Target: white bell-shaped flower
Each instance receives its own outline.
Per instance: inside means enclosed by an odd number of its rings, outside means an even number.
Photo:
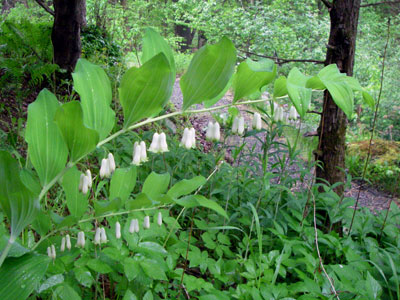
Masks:
[[[53,245],[51,245],[51,257],[52,259],[56,259],[56,253],[55,246]]]
[[[109,165],[108,159],[102,159],[100,171],[100,178],[102,178],[109,177],[111,174],[110,170]]]
[[[92,177],[91,172],[88,168],[88,170],[86,170],[86,176],[88,180],[88,188],[91,189],[92,187]]]
[[[138,219],[134,219],[134,232],[138,233],[140,229],[139,224],[139,223]]]
[[[238,121],[238,128],[237,132],[239,135],[243,135],[245,129],[244,125],[245,127],[244,117],[240,117]]]
[[[47,254],[49,258],[52,258],[52,251],[50,246],[48,247],[47,248]]]
[[[162,215],[160,211],[157,216],[157,223],[160,227],[162,224]]]
[[[194,128],[193,127],[188,131],[190,131],[190,135],[192,143],[190,144],[192,144],[191,147],[194,148],[196,147],[196,139],[195,137],[196,133]]]
[[[293,106],[291,106],[289,113],[289,120],[297,120],[298,116],[299,116],[295,107]]]
[[[85,174],[81,174],[80,176],[79,191],[82,192],[84,181],[85,176],[86,178]]]
[[[66,236],[66,248],[69,250],[71,250],[72,246],[71,248],[71,241],[70,236],[68,233]]]
[[[284,117],[283,108],[280,106],[278,106],[278,107],[274,113],[274,121],[277,122],[283,121]]]
[[[166,136],[164,132],[162,132],[159,137],[159,152],[164,153],[162,152],[166,152],[170,151],[168,149],[167,141],[166,140]]]
[[[154,133],[152,140],[152,142],[149,148],[149,151],[154,153],[158,153],[159,145],[159,135],[156,131],[156,133]]]
[[[101,241],[101,229],[98,227],[97,226],[95,233],[94,239],[94,243],[95,245],[99,245]]]
[[[117,221],[115,225],[115,232],[116,232],[115,234],[117,239],[120,239],[121,237],[121,226],[119,222]]]
[[[141,148],[138,142],[135,142],[134,147],[133,155],[133,159],[132,164],[138,166],[141,164]]]
[[[214,124],[210,121],[209,121],[206,132],[206,139],[208,140],[212,140],[213,136],[213,130]]]
[[[144,141],[141,141],[140,144],[140,158],[141,162],[147,162],[148,160],[147,158],[147,154],[146,145]]]
[[[107,243],[107,238],[106,233],[104,227],[102,227],[100,233],[100,242],[103,243]]]
[[[236,133],[238,132],[239,122],[239,117],[236,116],[233,121],[232,126],[232,133]]]
[[[60,249],[61,252],[64,252],[65,251],[65,247],[66,241],[65,237],[62,237]]]
[[[261,130],[262,126],[262,122],[261,115],[257,112],[255,112],[253,116],[252,125],[252,129]]]
[[[83,231],[80,231],[78,234],[76,247],[80,247],[84,248],[85,244],[85,236]]]
[[[220,140],[220,124],[217,122],[216,122],[213,127],[213,140],[218,141]]]
[[[115,171],[116,167],[116,166],[113,154],[111,153],[108,154],[108,159],[110,174],[111,174]]]
[[[135,232],[135,219],[132,219],[130,223],[129,229],[129,233],[131,233],[131,234]]]
[[[184,131],[181,141],[180,146],[182,146],[186,148],[186,149],[190,149],[195,147],[196,140],[195,139],[195,130],[192,126],[192,128],[185,128]]]
[[[144,219],[143,228],[145,229],[149,229],[150,227],[150,218],[149,216],[145,216]]]

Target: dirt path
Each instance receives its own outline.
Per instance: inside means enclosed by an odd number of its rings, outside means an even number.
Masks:
[[[367,207],[371,209],[371,210],[380,211],[389,207],[391,199],[391,195],[376,189],[374,187],[363,184],[361,190],[359,200],[359,206]],[[205,113],[196,115],[191,118],[193,126],[200,137],[200,142],[204,147],[206,151],[211,147],[211,144],[205,141],[205,130],[209,121],[213,118],[210,113]],[[175,83],[171,100],[177,109],[181,109],[183,99],[181,91],[179,87],[179,78]],[[247,149],[252,149],[257,153],[261,153],[261,143],[254,137],[246,137],[246,143]],[[352,185],[350,189],[346,190],[345,195],[347,197],[357,198],[358,191],[360,187],[360,182],[352,182]],[[238,136],[230,136],[224,141],[230,146],[241,144],[243,139]],[[228,92],[218,103],[218,105],[224,105],[232,102],[232,95]],[[294,174],[298,174],[299,167],[295,164],[288,167],[287,172]],[[251,118],[250,114],[246,113],[243,113],[246,124],[250,124]],[[264,139],[266,133],[265,132],[257,134],[259,138]],[[242,113],[249,108],[237,106]],[[222,113],[227,112],[227,109],[224,109],[214,113]],[[196,105],[196,108],[202,108],[202,105]],[[272,165],[276,162],[272,158],[271,165]],[[228,160],[233,161],[228,156]],[[394,199],[397,203],[398,203],[398,199]]]

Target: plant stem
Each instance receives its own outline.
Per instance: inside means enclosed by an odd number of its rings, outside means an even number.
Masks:
[[[10,250],[13,243],[13,241],[10,236],[10,238],[0,257],[0,267],[1,267],[3,263],[6,258],[8,253]]]

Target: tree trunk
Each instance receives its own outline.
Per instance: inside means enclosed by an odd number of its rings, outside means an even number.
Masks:
[[[316,159],[322,163],[322,168],[317,168],[316,172],[317,178],[325,180],[332,184],[339,182],[345,182],[345,139],[347,123],[347,119],[343,111],[336,105],[327,91],[325,91],[324,97],[322,118],[318,129],[318,133],[320,137],[319,148],[316,154]],[[334,0],[329,11],[330,14],[331,24],[328,48],[326,58],[326,65],[336,63],[340,71],[350,76],[353,74],[357,29],[360,5],[360,0]],[[344,190],[344,186],[342,185],[334,189],[339,195],[343,195]]]
[[[52,39],[54,54],[54,62],[59,65],[62,69],[66,69],[69,74],[74,70],[77,61],[81,53],[81,46],[80,33],[85,11],[83,9],[85,2],[84,0],[54,0],[53,2],[55,14],[54,22],[52,32]]]

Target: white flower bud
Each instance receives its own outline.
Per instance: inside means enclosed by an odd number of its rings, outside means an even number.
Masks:
[[[279,113],[280,111],[279,119],[282,123],[284,120],[284,114],[283,107],[280,107]]]
[[[133,159],[132,164],[138,166],[141,164],[141,149],[140,145],[136,142],[134,146]]]
[[[116,232],[115,234],[117,239],[120,239],[121,237],[121,227],[119,222],[117,221],[115,225],[115,232]]]
[[[148,160],[147,157],[146,145],[144,141],[141,141],[140,144],[140,158],[141,162],[146,162]]]
[[[109,167],[108,159],[102,159],[100,171],[100,178],[109,177],[110,174]]]
[[[86,176],[83,174],[80,175],[79,192],[80,191],[82,191],[84,183],[84,180]]]
[[[83,231],[80,231],[78,234],[77,242],[76,247],[80,247],[84,248],[85,244],[85,236]]]
[[[293,106],[291,106],[289,113],[289,120],[296,120],[298,118],[298,114],[296,108]]]
[[[132,219],[130,223],[129,230],[129,231],[131,234],[135,232],[135,219]]]
[[[52,258],[52,252],[51,247],[47,247],[47,251],[48,257]]]
[[[206,132],[206,139],[208,140],[212,140],[213,136],[213,130],[214,124],[210,121],[209,120],[208,126]]]
[[[162,224],[162,216],[161,212],[159,212],[157,218],[157,223],[160,227]]]
[[[92,187],[92,178],[91,171],[88,169],[86,172],[86,176],[88,180],[88,188],[91,189]]]
[[[66,237],[66,247],[69,251],[71,248],[71,242],[69,234],[67,234]]]
[[[98,227],[97,227],[95,232],[94,243],[96,245],[100,244],[100,238],[101,240],[100,234],[101,236],[101,229]]]
[[[53,245],[51,245],[51,257],[52,259],[56,259],[56,253],[55,246]]]
[[[108,159],[109,167],[110,175],[115,171],[116,167],[114,157],[112,153],[109,153],[108,155]]]
[[[134,230],[137,234],[139,232],[140,228],[139,227],[139,223],[138,219],[134,219]]]
[[[184,148],[188,149],[192,148],[190,146],[190,142],[188,138],[188,137],[190,134],[189,129],[187,128],[185,128],[183,134],[180,145],[181,146],[186,147]]]
[[[154,133],[152,140],[152,142],[149,148],[149,151],[154,153],[158,153],[159,147],[159,135],[156,131],[156,133]]]
[[[244,117],[240,117],[238,121],[238,130],[237,132],[240,136],[241,135],[243,134],[245,129],[244,126]]]
[[[149,216],[145,216],[144,219],[144,223],[143,225],[144,229],[149,229],[150,227],[150,218]]]
[[[64,252],[65,251],[65,247],[66,241],[65,237],[62,237],[60,249],[61,252]]]
[[[162,132],[159,137],[159,151],[162,152],[168,152],[169,150],[168,151],[168,146],[166,140],[166,136],[164,132]]]
[[[220,125],[217,121],[214,125],[213,130],[213,138],[215,141],[219,141],[220,139]]]
[[[103,243],[107,243],[107,239],[106,234],[104,227],[102,227],[100,233],[100,242]]]
[[[252,126],[252,130],[253,129],[261,130],[262,126],[262,122],[261,115],[257,112],[255,112],[253,116]]]
[[[88,177],[84,175],[83,179],[82,192],[85,196],[87,194],[89,187],[89,179]]]
[[[238,132],[239,122],[239,118],[237,117],[235,117],[233,121],[232,128],[232,133],[236,133]]]

